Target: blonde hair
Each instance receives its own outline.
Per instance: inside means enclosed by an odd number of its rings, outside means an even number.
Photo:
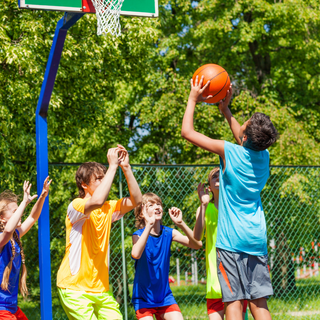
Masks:
[[[210,182],[214,174],[215,175],[218,171],[219,173],[220,169],[219,167],[215,167],[215,168],[211,170],[208,176],[208,183],[210,188]],[[212,197],[210,201],[213,202],[214,202],[214,196],[212,191],[211,189]]]
[[[142,197],[142,201],[141,204],[134,209],[135,219],[136,219],[135,223],[135,227],[138,229],[141,229],[145,227],[145,220],[142,213],[142,206],[146,204],[147,202],[154,203],[160,203],[162,207],[162,202],[160,197],[154,193],[148,192],[149,193],[145,193]]]
[[[27,274],[27,270],[25,264],[25,256],[21,241],[16,231],[14,231],[13,236],[10,240],[12,249],[12,255],[9,262],[4,271],[3,276],[1,283],[1,290],[9,291],[8,287],[9,285],[9,279],[12,268],[12,262],[14,259],[16,253],[15,246],[15,242],[17,243],[20,249],[22,264],[22,272],[19,283],[19,288],[22,295],[24,297],[28,296],[28,291],[26,283]],[[18,196],[12,192],[8,190],[1,193],[0,196],[0,218],[3,214],[6,210],[9,203],[18,203]],[[0,219],[0,232],[3,232],[5,227],[2,221]]]

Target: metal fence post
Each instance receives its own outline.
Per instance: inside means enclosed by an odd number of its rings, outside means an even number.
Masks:
[[[121,231],[122,251],[122,260],[123,280],[124,300],[124,310],[125,308],[124,315],[124,320],[128,320],[128,315],[127,296],[127,287],[126,268],[126,261],[125,252],[124,233],[124,219],[122,216],[121,221]],[[120,200],[123,196],[122,183],[122,171],[120,167],[119,170],[119,194]]]

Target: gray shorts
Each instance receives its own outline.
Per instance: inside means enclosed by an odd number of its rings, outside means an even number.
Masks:
[[[217,248],[217,271],[222,293],[222,302],[228,302],[240,300],[254,300],[260,298],[267,298],[271,295],[273,295],[273,291],[268,266],[268,255],[260,256],[255,256],[244,253],[232,252],[220,249]]]

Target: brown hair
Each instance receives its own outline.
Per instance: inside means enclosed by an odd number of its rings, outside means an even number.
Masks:
[[[210,188],[210,182],[214,174],[215,175],[218,171],[219,173],[220,168],[219,167],[215,167],[215,168],[211,170],[208,176],[208,183]],[[210,201],[213,202],[214,200],[214,196],[212,191],[211,190],[212,196],[212,197]]]
[[[22,273],[20,279],[19,285],[20,291],[23,297],[25,297],[28,295],[28,291],[26,283],[27,274],[27,270],[25,264],[25,257],[24,252],[21,241],[16,231],[14,231],[13,236],[10,240],[12,249],[12,255],[10,260],[4,271],[2,280],[1,285],[1,289],[4,290],[9,291],[8,287],[9,285],[9,279],[12,268],[12,262],[14,259],[16,253],[15,248],[15,242],[17,243],[20,249],[22,264]],[[12,192],[8,190],[1,193],[0,196],[0,216],[2,216],[8,205],[13,202],[16,203],[18,202],[18,196]],[[0,219],[0,232],[4,232],[4,224]]]
[[[160,203],[162,207],[162,202],[160,197],[153,193],[150,192],[143,194],[141,204],[134,209],[135,219],[136,217],[135,226],[137,229],[141,229],[145,227],[145,220],[142,213],[142,206],[146,204],[147,202],[156,203]]]
[[[105,174],[107,170],[105,166],[99,163],[95,162],[86,162],[82,164],[81,164],[77,171],[75,176],[77,185],[79,191],[79,195],[80,199],[85,197],[85,192],[81,185],[82,183],[89,184],[93,176],[97,177],[100,174]]]

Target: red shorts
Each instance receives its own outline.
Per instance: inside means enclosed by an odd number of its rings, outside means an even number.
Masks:
[[[208,315],[210,314],[224,310],[224,304],[222,301],[222,299],[207,299],[207,311]],[[246,313],[247,305],[247,300],[244,300],[243,307],[243,313]]]
[[[28,319],[24,313],[23,313],[19,307],[18,308],[17,313],[13,314],[11,312],[4,310],[0,310],[0,319],[3,320],[28,320]]]
[[[161,315],[171,312],[172,312],[176,311],[181,313],[181,312],[178,305],[176,304],[174,304],[172,305],[160,307],[150,308],[143,308],[136,311],[136,315],[137,319],[141,319],[144,317],[151,316],[151,318],[154,314],[157,320],[162,320]]]

